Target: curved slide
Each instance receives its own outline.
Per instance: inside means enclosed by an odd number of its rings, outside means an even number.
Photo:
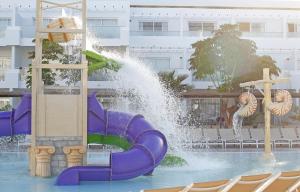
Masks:
[[[80,181],[104,181],[130,179],[142,175],[151,174],[154,169],[164,157],[167,151],[167,143],[163,134],[156,130],[140,115],[133,116],[129,114],[104,110],[101,104],[97,101],[96,97],[93,95],[88,98],[88,134],[113,135],[125,138],[133,146],[128,150],[123,152],[111,153],[109,166],[82,166],[72,167],[65,170],[57,177],[57,185],[72,185],[79,184]]]
[[[146,121],[141,115],[136,115],[134,116],[126,113],[109,111],[103,109],[103,107],[97,100],[95,94],[88,97],[88,133],[105,136],[117,136],[127,140],[130,144],[130,148],[123,152],[110,153],[110,166],[78,166],[65,169],[57,178],[57,185],[76,185],[80,183],[80,181],[100,181],[121,180],[134,178],[141,175],[147,175],[152,173],[154,169],[163,159],[167,151],[167,144],[165,136],[160,132],[154,129],[151,124]],[[0,136],[11,136],[17,134],[30,134],[31,120],[31,99],[30,95],[25,95],[17,109],[10,112],[4,112],[0,113],[0,124],[5,123],[5,126],[1,126],[0,132]]]
[[[31,95],[24,95],[21,100],[21,101],[16,109],[14,109],[11,111],[4,112],[0,112],[0,136],[12,136],[20,134],[31,134]]]

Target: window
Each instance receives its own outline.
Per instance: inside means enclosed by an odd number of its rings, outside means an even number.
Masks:
[[[214,31],[214,23],[203,23],[203,31]]]
[[[251,23],[251,32],[265,32],[265,27],[264,23]]]
[[[170,58],[166,57],[143,57],[145,58],[140,58],[140,60],[150,67],[153,70],[157,72],[168,71],[170,70]]]
[[[189,25],[189,31],[202,31],[203,29],[203,23],[199,22],[190,22]]]
[[[95,26],[117,26],[118,24],[118,19],[106,19],[94,18],[90,18],[92,19],[88,19],[87,25],[92,27]]]
[[[168,31],[168,22],[159,22],[148,21],[144,22],[139,22],[139,31],[154,32],[159,32]]]
[[[9,18],[0,18],[0,26],[6,26],[4,27],[9,26],[11,25],[11,19]]]
[[[5,70],[9,68],[10,67],[11,59],[8,57],[0,57],[0,70]]]
[[[288,23],[288,32],[296,32],[297,30],[297,26],[293,23]]]
[[[250,32],[250,23],[239,23],[239,30],[242,32]]]
[[[91,33],[94,34],[96,38],[105,38],[109,39],[120,38],[120,28],[118,25],[118,19],[108,19],[94,18],[90,18],[92,19],[88,19],[87,25]]]
[[[3,36],[4,36],[6,28],[11,25],[11,19],[9,18],[0,18],[0,37]]]
[[[5,78],[5,74],[6,70],[10,68],[11,59],[8,57],[0,57],[0,81],[3,81]]]
[[[0,101],[0,108],[4,107],[10,104],[10,99],[1,98]]]
[[[189,22],[189,31],[204,31],[213,32],[214,30],[214,23],[202,22]]]
[[[242,22],[240,23],[239,24],[239,30],[242,32],[255,32],[253,33],[258,32],[256,33],[261,32],[265,32],[265,23],[252,23],[246,22]]]

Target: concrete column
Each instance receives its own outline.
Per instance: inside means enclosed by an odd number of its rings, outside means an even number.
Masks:
[[[235,18],[233,17],[231,17],[230,23],[233,24],[237,24]]]
[[[12,70],[15,69],[16,63],[16,46],[14,45],[12,46],[11,47],[11,68]]]
[[[16,47],[17,46],[13,45],[11,47],[11,62],[10,69],[7,70],[5,74],[5,82],[7,83],[7,87],[11,88],[10,89],[14,88],[18,88],[19,86],[19,69],[17,69],[15,68],[16,64]]]
[[[286,16],[284,16],[282,22],[283,36],[281,37],[286,38],[287,38],[287,20]]]
[[[188,68],[187,66],[189,65],[187,55],[187,50],[189,49],[185,48],[184,47],[183,53],[182,64],[183,66],[181,67],[185,70],[189,69]]]
[[[184,15],[180,14],[180,37],[183,37],[184,33],[183,35],[183,16]]]
[[[17,10],[17,8],[14,4],[13,11],[12,18],[11,23],[11,24],[13,27],[16,26]]]
[[[300,70],[298,67],[298,58],[297,51],[295,48],[293,52],[294,56],[294,70],[296,71]]]

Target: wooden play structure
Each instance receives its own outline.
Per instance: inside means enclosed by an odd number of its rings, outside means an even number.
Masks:
[[[86,57],[82,55],[80,64],[64,64],[58,63],[42,64],[42,54],[43,42],[46,38],[50,41],[67,43],[72,40],[76,36],[80,38],[80,48],[82,51],[86,50],[86,0],[79,0],[71,2],[57,3],[57,1],[47,0],[36,0],[36,25],[35,48],[35,58],[32,65],[32,128],[31,132],[32,136],[32,142],[30,150],[30,168],[32,176],[50,176],[52,172],[58,172],[67,166],[78,165],[84,162],[87,143],[87,81],[88,71]],[[42,78],[42,70],[49,69],[54,70],[58,69],[73,70],[80,70],[81,78],[79,88],[79,94],[47,94]],[[79,12],[81,22],[79,26],[75,23],[74,18],[60,17],[45,25],[43,23],[45,17],[44,12],[50,9],[71,9]]]
[[[271,125],[271,113],[279,116],[284,115],[289,112],[292,106],[292,100],[291,96],[289,92],[285,90],[278,90],[275,95],[275,102],[272,102],[271,93],[272,84],[274,84],[288,81],[288,79],[284,78],[277,79],[273,80],[270,79],[269,68],[263,68],[263,80],[252,81],[243,83],[240,84],[240,87],[249,87],[254,86],[263,85],[263,91],[261,91],[264,97],[263,101],[264,107],[265,136],[264,143],[265,149],[265,154],[268,155],[272,153],[271,146],[271,133],[270,129]],[[240,103],[245,106],[241,111],[241,116],[245,117],[253,114],[257,106],[257,102],[255,96],[250,93],[243,93],[240,98]]]

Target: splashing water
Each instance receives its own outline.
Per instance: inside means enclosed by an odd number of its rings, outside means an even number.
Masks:
[[[117,100],[116,105],[112,108],[115,110],[123,111],[131,113],[138,113],[143,115],[148,120],[158,129],[166,135],[171,151],[175,152],[181,151],[181,142],[184,136],[180,132],[179,126],[177,121],[179,116],[182,112],[180,105],[179,100],[171,95],[163,86],[160,82],[157,74],[150,70],[147,66],[142,63],[127,57],[123,57],[107,52],[102,52],[101,54],[109,58],[111,58],[122,64],[121,69],[116,73],[114,82],[113,83],[117,92]]]
[[[181,154],[182,152],[182,144],[186,137],[186,135],[180,128],[178,121],[180,115],[184,114],[184,112],[180,107],[180,100],[172,95],[161,83],[157,74],[143,63],[128,57],[124,57],[113,53],[102,51],[100,54],[112,59],[116,61],[122,65],[121,69],[116,73],[108,73],[107,75],[113,78],[114,80],[111,87],[117,91],[117,96],[115,105],[111,108],[114,110],[137,114],[141,114],[166,136],[169,145],[169,149],[172,153]],[[98,53],[100,53],[93,48],[93,43],[100,41],[89,36],[87,39],[87,49]]]
[[[236,140],[237,139],[243,139],[241,138],[242,136],[241,132],[243,121],[243,117],[239,115],[240,109],[241,111],[242,106],[234,113],[232,121],[233,125],[234,132]]]

